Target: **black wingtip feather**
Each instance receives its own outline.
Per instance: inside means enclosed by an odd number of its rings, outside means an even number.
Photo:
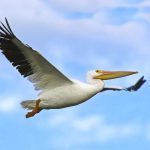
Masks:
[[[25,77],[29,76],[34,73],[33,72],[32,68],[26,57],[22,52],[20,48],[18,48],[18,47],[13,41],[14,37],[15,39],[16,37],[12,31],[8,22],[7,18],[5,18],[5,22],[7,23],[3,24],[1,21],[0,28],[0,48],[2,52],[5,56],[12,64],[21,74],[22,75]]]
[[[0,33],[0,37],[11,39],[15,37],[14,33],[12,31],[8,22],[7,18],[5,18],[6,25],[4,25],[1,21],[0,24],[1,22],[0,28],[1,32]]]
[[[8,28],[12,35],[14,35],[14,34],[12,30],[6,17],[5,16],[5,20]]]
[[[144,76],[143,76],[135,83],[136,84],[126,89],[129,91],[136,91],[140,89],[141,87],[146,81],[144,78]]]
[[[7,34],[11,34],[11,33],[3,23],[1,21],[1,24],[5,29],[7,32]]]

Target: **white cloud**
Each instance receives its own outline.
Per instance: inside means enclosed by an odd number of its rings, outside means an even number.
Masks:
[[[133,123],[119,124],[112,124],[107,122],[106,118],[105,118],[102,116],[93,115],[84,117],[82,117],[76,114],[70,113],[71,112],[67,113],[66,112],[64,113],[59,113],[55,115],[54,114],[50,116],[49,123],[46,124],[47,129],[48,127],[52,128],[52,127],[56,130],[61,128],[65,131],[70,130],[72,131],[69,137],[67,138],[72,138],[77,135],[76,134],[76,133],[80,134],[80,138],[84,141],[86,142],[90,141],[97,142],[103,142],[101,143],[109,142],[113,140],[115,141],[115,140],[123,138],[130,138],[139,134],[140,130],[138,125]],[[61,141],[63,139],[56,139]],[[62,138],[64,137],[59,137]]]
[[[50,33],[49,32],[55,31],[55,34],[58,34],[62,36],[68,36],[80,38],[94,41],[97,40],[107,39],[108,40],[113,40],[113,42],[117,42],[119,38],[121,42],[122,41],[126,41],[126,43],[130,42],[130,44],[133,43],[139,43],[138,41],[145,37],[146,33],[146,30],[144,26],[138,22],[132,21],[120,26],[114,26],[108,23],[104,24],[102,20],[107,20],[109,16],[105,14],[101,16],[101,12],[98,12],[94,13],[94,17],[92,18],[80,20],[72,20],[65,18],[64,18],[58,13],[52,9],[47,7],[45,3],[44,2],[32,0],[32,1],[29,6],[27,11],[24,6],[28,6],[28,1],[21,1],[14,0],[16,1],[15,6],[13,1],[6,7],[8,8],[10,7],[16,10],[16,12],[12,12],[10,9],[10,15],[14,18],[15,15],[17,19],[17,22],[21,23],[22,21],[28,26],[30,25],[31,28],[41,26],[42,23],[42,25],[44,30],[47,30],[49,35]],[[19,15],[17,9],[20,8],[22,13]],[[137,34],[137,31],[140,36],[135,38],[134,34]],[[71,3],[74,7],[73,2],[74,1],[70,1],[70,5]],[[14,27],[15,26],[19,23],[13,23]],[[2,10],[3,14],[7,12],[6,11]],[[124,35],[122,39],[120,39],[121,35]],[[2,9],[5,3],[5,1],[4,4],[2,2]],[[111,2],[107,1],[109,2],[104,2],[106,3]],[[61,3],[60,1],[59,4]],[[39,24],[36,23],[38,22]],[[20,27],[23,28],[25,27]]]
[[[16,110],[17,106],[17,99],[13,97],[8,97],[6,98],[0,98],[3,100],[0,100],[0,112],[8,113],[9,112],[14,112],[12,111]]]
[[[150,2],[147,0],[141,2],[133,3],[129,1],[121,0],[92,0],[94,1],[88,0],[81,0],[83,1],[78,0],[74,1],[66,0],[53,0],[49,2],[50,5],[59,12],[59,11],[64,12],[74,12],[91,13],[95,13],[101,10],[101,9],[108,8],[115,8],[119,7],[134,8],[142,9],[150,6]]]
[[[145,13],[141,11],[141,12],[138,13],[138,17],[148,22],[149,24],[150,22],[150,13]]]
[[[74,111],[74,109],[66,109],[64,110],[55,112],[51,112],[49,119],[45,118],[45,120],[41,120],[41,121],[37,123],[40,124],[40,127],[46,129],[46,131],[51,130],[56,133],[60,133],[55,135],[57,135],[58,136],[53,136],[53,140],[49,141],[51,146],[55,148],[55,149],[59,149],[60,147],[63,149],[70,149],[70,148],[75,146],[76,147],[84,145],[91,143],[98,143],[102,145],[104,144],[108,144],[114,142],[126,141],[135,139],[135,140],[139,138],[145,140],[150,140],[150,128],[148,123],[146,121],[145,123],[137,121],[136,120],[122,123],[114,122],[113,123],[105,117],[99,114],[95,114],[82,116],[82,115],[77,112]]]
[[[148,0],[142,0],[144,1],[138,4],[138,5],[140,8],[149,7],[150,7],[150,1]]]
[[[99,11],[99,9],[103,7],[107,7],[109,6],[111,7],[115,5],[116,7],[117,3],[117,0],[92,0],[94,1],[88,0],[81,0],[83,1],[78,0],[74,1],[64,0],[52,0],[50,3],[51,5],[59,11],[60,10],[71,12],[86,12],[90,13],[94,12]]]

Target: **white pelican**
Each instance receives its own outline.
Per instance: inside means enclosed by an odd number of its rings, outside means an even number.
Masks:
[[[145,83],[144,77],[140,78],[135,85],[126,88],[122,87],[106,87],[103,80],[107,80],[126,76],[138,73],[137,72],[129,71],[113,71],[95,70],[87,72],[87,83],[85,83],[75,80],[70,79],[63,74],[56,68],[44,58],[44,57],[27,45],[23,44],[14,34],[12,31],[6,18],[5,17],[6,24],[4,25],[1,21],[0,32],[0,48],[2,52],[5,56],[12,64],[23,76],[28,78],[34,85],[36,90],[40,90],[37,100],[27,100],[22,102],[21,104],[23,108],[31,109],[33,111],[26,113],[26,118],[32,117],[37,113],[44,109],[57,109],[77,105],[86,101],[98,93],[108,90],[114,90],[121,91],[119,90],[132,91],[136,91]]]

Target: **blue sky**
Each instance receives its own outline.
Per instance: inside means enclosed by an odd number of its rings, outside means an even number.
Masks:
[[[114,70],[138,70],[140,74],[129,77],[114,80],[105,82],[109,85],[118,85],[127,86],[131,85],[143,75],[149,81],[150,76],[149,68],[150,62],[150,41],[150,0],[78,0],[74,1],[68,0],[49,0],[45,1],[39,0],[18,0],[4,1],[0,0],[0,15],[1,21],[4,21],[4,17],[7,17],[13,30],[20,39],[41,53],[52,63],[68,76],[84,81],[86,80],[86,71],[95,69]],[[44,111],[35,117],[30,119],[25,119],[26,110],[22,109],[19,104],[22,100],[36,98],[37,93],[34,89],[31,83],[24,79],[19,74],[1,54],[0,57],[0,149],[3,150],[27,150],[42,150],[56,150],[60,149],[65,150],[81,150],[85,149],[104,150],[142,150],[150,150],[150,124],[149,109],[150,103],[149,98],[149,82],[146,83],[139,91],[134,93],[122,92],[110,92],[102,93],[97,95],[87,102],[77,106],[64,109]]]

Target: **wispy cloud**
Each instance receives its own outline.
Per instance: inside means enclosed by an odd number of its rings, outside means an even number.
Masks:
[[[1,98],[3,100],[0,100],[0,112],[5,113],[7,113],[12,112],[16,110],[18,105],[17,104],[17,99],[14,97],[3,97],[3,99]]]
[[[80,115],[76,112],[71,109],[66,110],[57,112],[52,112],[48,120],[47,116],[44,120],[37,121],[38,125],[40,125],[40,128],[48,130],[55,132],[56,136],[53,136],[53,140],[49,141],[50,145],[55,149],[59,149],[60,148],[65,149],[69,149],[73,147],[77,148],[78,146],[81,147],[84,145],[96,143],[104,145],[114,142],[120,143],[118,142],[122,141],[126,141],[141,138],[141,139],[149,141],[150,137],[149,127],[147,122],[143,123],[138,121],[131,121],[122,123],[114,122],[113,123],[108,120],[109,119],[104,116],[99,114],[99,115],[95,114],[89,115]]]
[[[90,13],[94,13],[100,11],[101,9],[110,8],[118,8],[116,7],[125,8],[133,8],[142,9],[150,6],[150,2],[148,0],[142,1],[135,1],[117,0],[104,0],[106,1],[100,0],[92,0],[94,1],[87,0],[83,0],[82,2],[78,0],[71,2],[73,1],[65,0],[53,0],[49,2],[55,10],[56,9],[59,13],[59,11],[64,12],[70,12],[68,13],[75,12]]]
[[[66,139],[64,140],[68,141],[68,145],[72,146],[72,144],[80,144],[81,141],[83,142],[84,140],[84,144],[92,141],[94,142],[98,142],[105,143],[118,140],[119,139],[126,139],[131,138],[135,136],[139,135],[140,131],[140,127],[139,125],[134,123],[116,124],[108,123],[106,118],[103,116],[99,115],[82,116],[75,114],[71,112],[67,113],[67,111],[63,113],[58,113],[51,115],[48,123],[42,123],[41,126],[45,128],[52,128],[55,130],[59,130],[60,132],[61,128],[64,132],[68,130],[73,131],[69,134],[70,135],[65,137]],[[77,143],[77,140],[73,140],[75,137],[76,139],[76,134],[80,135],[80,138],[83,139]],[[57,137],[57,142],[59,141],[63,141],[64,136],[59,136],[61,137]],[[71,138],[71,141],[75,141],[75,143],[69,143],[69,138]]]
[[[51,2],[52,6],[58,10],[59,9],[65,11],[74,12],[72,11],[81,12],[94,12],[99,10],[100,8],[108,6],[113,6],[117,4],[117,0],[104,0],[106,1],[100,0],[92,0],[94,1],[86,0],[81,1],[77,0],[78,1],[72,1],[72,2],[68,0],[52,0]]]

